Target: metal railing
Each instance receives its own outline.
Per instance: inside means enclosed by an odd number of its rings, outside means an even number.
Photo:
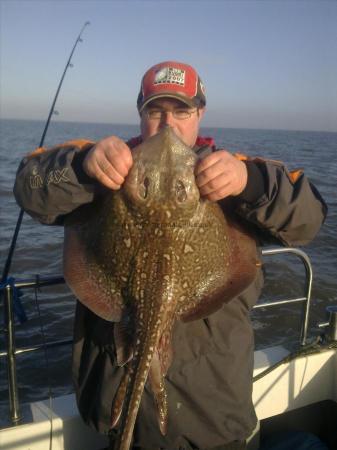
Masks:
[[[14,289],[40,288],[54,285],[65,284],[64,277],[58,276],[56,277],[37,277],[33,279],[17,281],[14,283],[9,283],[3,287],[5,322],[6,351],[0,353],[0,357],[7,357],[7,363],[9,400],[9,408],[10,418],[13,425],[17,425],[21,418],[16,371],[16,356],[20,354],[35,351],[44,348],[49,348],[73,343],[71,339],[54,341],[41,345],[16,349],[15,338],[15,327],[13,301],[14,297]],[[272,249],[262,249],[262,256],[267,256],[288,253],[298,256],[304,265],[306,273],[305,283],[306,291],[306,296],[298,298],[269,302],[265,302],[254,306],[254,308],[268,307],[292,303],[303,303],[300,340],[301,346],[306,344],[309,316],[311,298],[312,278],[312,268],[309,257],[301,250],[293,248],[272,248]]]
[[[305,290],[306,294],[304,297],[300,297],[292,299],[288,299],[262,303],[254,306],[254,309],[274,306],[286,304],[302,302],[303,303],[301,327],[300,336],[300,342],[301,346],[306,345],[308,327],[310,307],[311,303],[311,295],[313,275],[312,265],[308,256],[305,252],[299,249],[295,248],[286,247],[283,248],[262,249],[262,256],[270,256],[272,255],[289,253],[299,257],[304,266],[305,270],[306,277],[305,282]]]

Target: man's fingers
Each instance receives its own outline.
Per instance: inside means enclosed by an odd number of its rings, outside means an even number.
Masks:
[[[202,196],[206,196],[211,193],[216,192],[229,186],[230,185],[230,181],[224,178],[223,174],[220,174],[220,175],[210,180],[204,185],[200,187],[199,188],[200,193]]]
[[[132,158],[131,151],[124,141],[115,136],[111,136],[98,142],[89,152],[83,162],[83,169],[89,176],[96,179],[104,185],[113,189],[118,189],[124,181],[133,163]]]
[[[123,184],[123,183],[128,172],[126,168],[122,171],[119,169],[115,170],[117,169],[110,163],[110,161],[106,159],[96,161],[97,165],[101,172],[113,182],[119,185]],[[124,177],[122,174],[124,174],[125,173]]]
[[[198,172],[196,175],[196,182],[198,187],[200,188],[209,182],[209,180],[215,178],[223,173],[225,169],[223,162],[220,160],[218,160],[211,165]]]
[[[216,191],[210,193],[203,197],[211,201],[217,201],[225,198],[229,196],[230,194],[230,190],[229,186],[226,186]]]
[[[120,174],[125,178],[133,164],[131,151],[127,145],[123,143],[125,145],[119,145],[113,149],[108,149],[104,152],[104,156],[119,174]]]
[[[206,157],[200,161],[195,170],[196,182],[200,191],[201,195],[211,200],[218,200],[227,196],[233,195],[235,196],[240,194],[245,188],[247,184],[247,169],[244,163],[225,150],[220,150]]]
[[[106,173],[102,171],[98,166],[97,169],[95,172],[95,177],[99,183],[100,182],[103,185],[110,189],[115,190],[119,190],[121,186],[121,184],[116,182],[106,175]]]
[[[219,151],[212,153],[204,158],[204,159],[199,160],[195,170],[195,174],[196,176],[200,174],[207,169],[208,169],[215,165],[220,161],[224,159],[228,153],[227,151]]]

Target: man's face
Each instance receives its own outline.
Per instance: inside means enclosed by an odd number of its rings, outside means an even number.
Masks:
[[[204,113],[204,108],[190,108],[184,103],[178,100],[169,98],[160,98],[152,101],[145,107],[141,114],[141,123],[140,123],[142,138],[144,140],[158,133],[163,127],[168,126],[172,127],[177,136],[186,144],[191,147],[193,147],[196,141],[198,135],[200,123]],[[184,118],[184,117],[189,115],[190,112],[190,117]]]

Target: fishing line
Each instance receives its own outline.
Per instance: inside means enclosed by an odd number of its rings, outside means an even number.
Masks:
[[[52,392],[50,376],[50,372],[49,367],[50,369],[48,354],[47,350],[47,346],[42,317],[39,303],[38,298],[38,291],[40,291],[39,282],[39,275],[35,275],[35,281],[34,294],[36,308],[38,313],[39,323],[43,346],[45,362],[45,366],[47,378],[48,391],[49,409],[49,420],[50,424],[49,443],[49,450],[52,450],[53,421],[52,397]]]
[[[73,64],[71,63],[71,59],[79,42],[83,42],[82,38],[82,34],[86,26],[90,24],[88,20],[83,26],[76,40],[72,49],[69,57],[66,64],[58,86],[56,92],[54,99],[51,106],[45,126],[40,140],[39,147],[42,147],[48,130],[52,115],[55,113],[55,105],[60,91],[67,71],[69,67],[73,67]],[[10,271],[12,259],[16,244],[22,221],[24,212],[21,208],[16,224],[15,231],[14,231],[6,261],[2,275],[1,282],[3,284],[6,280]]]

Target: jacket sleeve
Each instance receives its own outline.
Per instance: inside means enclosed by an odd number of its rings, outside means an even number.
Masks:
[[[23,159],[18,169],[14,187],[14,194],[17,202],[30,216],[44,224],[55,225],[62,225],[65,216],[80,206],[93,200],[97,187],[97,183],[85,174],[82,168],[83,159],[94,143],[89,141],[79,140],[66,143],[48,150],[39,149]]]
[[[300,246],[309,243],[316,235],[325,219],[327,212],[327,206],[316,188],[309,181],[301,169],[290,173],[281,162],[258,159],[246,160],[248,175],[248,183],[242,194],[236,198],[235,212],[246,221],[256,227],[261,243],[277,243],[288,246]]]

